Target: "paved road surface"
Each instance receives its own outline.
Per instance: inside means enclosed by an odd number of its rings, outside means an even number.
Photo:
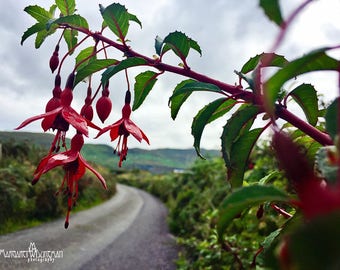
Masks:
[[[0,237],[0,269],[47,269],[88,270],[92,269],[135,270],[171,270],[176,268],[173,262],[177,256],[177,249],[175,241],[168,231],[166,223],[166,208],[157,199],[142,191],[129,187],[118,185],[118,192],[112,199],[97,207],[71,215],[69,227],[66,231],[63,227],[64,219],[62,219],[33,228],[10,234]],[[55,254],[54,262],[44,262],[34,261],[28,262],[28,260],[37,257],[31,257],[31,252],[36,248],[43,259],[51,258]],[[9,251],[15,251],[20,258],[8,258]]]

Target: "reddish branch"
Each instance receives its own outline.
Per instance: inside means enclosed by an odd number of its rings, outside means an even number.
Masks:
[[[118,43],[104,36],[98,32],[92,32],[87,29],[72,27],[75,29],[89,36],[91,36],[97,41],[101,41],[123,52],[128,57],[136,57],[143,58],[146,62],[146,66],[154,67],[159,70],[177,74],[202,82],[214,84],[234,98],[243,100],[246,102],[258,105],[262,107],[262,104],[258,104],[258,100],[252,92],[246,91],[240,86],[231,85],[194,71],[189,68],[184,68],[170,65],[162,62],[158,59],[151,58],[134,51],[129,46]],[[277,117],[285,120],[311,137],[322,145],[332,145],[333,143],[329,136],[298,117],[282,107],[277,107],[276,114]],[[71,26],[63,25],[67,28]]]

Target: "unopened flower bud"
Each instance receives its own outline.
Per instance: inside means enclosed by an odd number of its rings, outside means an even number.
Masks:
[[[66,88],[68,88],[72,90],[74,86],[75,77],[75,73],[73,71],[68,77],[65,87]]]
[[[92,121],[93,117],[93,110],[92,105],[84,104],[84,105],[81,110],[81,113],[80,114],[85,118],[90,121]]]
[[[99,98],[96,104],[96,111],[98,116],[103,123],[108,117],[111,112],[112,107],[112,103],[109,97],[105,96],[103,96]]]
[[[59,49],[59,45],[58,44],[55,48],[55,52],[54,50],[53,54],[50,59],[49,64],[50,68],[52,72],[52,73],[56,70],[59,65],[59,57],[58,53]]]

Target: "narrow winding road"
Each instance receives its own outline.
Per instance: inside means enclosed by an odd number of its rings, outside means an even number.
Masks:
[[[174,261],[177,257],[178,250],[174,238],[169,234],[166,222],[167,211],[164,205],[152,196],[138,189],[117,184],[117,194],[110,200],[99,206],[71,215],[69,227],[66,231],[63,227],[63,219],[48,223],[39,226],[0,237],[0,269],[43,269],[74,270],[83,269],[88,270],[92,269],[135,270],[171,270],[176,268]]]

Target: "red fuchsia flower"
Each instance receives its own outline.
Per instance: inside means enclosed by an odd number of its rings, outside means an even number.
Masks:
[[[281,166],[284,170],[288,178],[296,191],[300,201],[294,202],[296,206],[300,207],[306,219],[309,220],[319,216],[324,215],[337,210],[340,210],[340,184],[333,186],[328,185],[325,181],[317,177],[308,162],[299,150],[298,148],[289,137],[281,132],[275,132],[273,139],[273,146],[276,151],[277,156]]]
[[[62,189],[65,183],[67,184],[66,190],[68,197],[68,209],[65,222],[65,228],[67,228],[69,224],[69,216],[73,206],[74,206],[78,196],[78,182],[85,172],[86,168],[93,172],[97,177],[105,189],[108,189],[104,178],[92,167],[87,162],[80,153],[80,151],[84,143],[83,135],[78,133],[72,138],[70,150],[61,153],[55,154],[50,154],[43,158],[40,162],[34,173],[34,177],[32,181],[33,185],[37,183],[40,179],[41,175],[46,173],[55,167],[62,166],[65,172],[65,175],[59,191]]]
[[[130,91],[126,91],[125,104],[122,109],[122,118],[113,124],[106,127],[101,130],[96,137],[96,138],[108,131],[110,131],[110,137],[112,142],[118,138],[117,146],[114,152],[118,154],[120,158],[118,166],[121,167],[122,163],[126,158],[128,150],[127,143],[128,136],[131,134],[140,142],[144,139],[149,145],[149,140],[142,130],[132,121],[130,120],[131,110],[130,103],[131,99],[131,95]]]
[[[70,106],[73,98],[72,88],[73,90],[74,78],[75,76],[73,72],[68,78],[65,88],[60,95],[60,104],[58,107],[58,101],[54,102],[49,106],[51,99],[46,107],[46,113],[31,117],[23,122],[16,128],[17,130],[22,128],[36,120],[42,119],[42,127],[44,131],[51,129],[60,131],[64,133],[69,129],[70,124],[79,132],[88,137],[88,125],[95,126],[79,114]]]

